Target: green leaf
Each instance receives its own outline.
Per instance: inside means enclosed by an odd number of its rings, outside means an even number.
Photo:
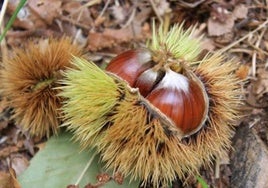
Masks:
[[[196,177],[199,183],[201,184],[202,188],[209,188],[209,187],[206,182],[202,177],[198,176]]]
[[[31,161],[29,168],[18,178],[22,188],[34,188],[38,187],[47,188],[64,188],[71,184],[75,184],[87,164],[94,155],[94,152],[90,152],[80,151],[78,144],[74,143],[70,141],[72,136],[68,133],[64,133],[56,137],[56,136],[49,139],[44,149],[37,153],[35,157]],[[93,184],[97,183],[96,176],[101,173],[105,172],[102,167],[102,164],[99,163],[100,159],[98,155],[96,155],[90,166],[87,170],[85,174],[79,184],[79,187],[82,188],[89,183]],[[138,182],[133,182],[129,183],[129,180],[125,177],[124,182],[121,186],[113,181],[108,182],[104,187],[110,188],[123,187],[138,188]]]

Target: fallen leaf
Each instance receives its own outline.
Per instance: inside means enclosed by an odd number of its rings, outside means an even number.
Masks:
[[[16,27],[32,30],[44,28],[48,27],[47,26],[47,24],[30,8],[26,5],[27,6],[22,7],[17,16],[17,19],[14,21],[13,26]],[[19,1],[17,0],[13,1],[9,1],[8,6],[8,12],[12,15],[18,5]]]
[[[247,17],[248,12],[248,8],[247,6],[243,4],[240,4],[236,6],[233,12],[233,15],[235,19],[243,19]]]
[[[95,152],[91,151],[82,151],[78,144],[71,142],[72,135],[69,133],[63,133],[59,135],[51,137],[47,142],[45,148],[37,153],[31,161],[29,168],[18,178],[20,183],[23,188],[36,188],[40,187],[45,188],[54,188],[75,187],[74,184],[79,178],[82,172],[89,161],[93,157]],[[84,175],[79,184],[79,187],[83,188],[86,185],[90,183],[97,183],[96,176],[104,171],[103,165],[100,161],[100,156],[96,155],[90,166],[86,171]],[[126,178],[123,183],[122,187],[134,188],[138,187],[139,182],[135,181],[129,182],[129,178]],[[104,187],[111,188],[115,188],[120,186],[114,181],[109,181]]]
[[[228,33],[232,32],[232,30],[234,26],[235,20],[239,19],[243,19],[247,17],[248,12],[248,8],[245,5],[241,4],[237,5],[234,10],[233,12],[229,12],[224,6],[219,4],[216,4],[212,6],[212,9],[210,18],[208,20],[208,32],[209,36],[219,36]]]
[[[10,174],[5,173],[0,171],[0,188],[6,188],[11,187],[9,186],[11,181]]]
[[[210,17],[214,20],[218,22],[225,23],[229,16],[230,16],[230,12],[227,9],[223,4],[215,3],[216,4],[212,4],[212,8],[210,13]]]
[[[28,159],[26,159],[23,155],[19,154],[18,155],[12,156],[10,163],[12,168],[12,170],[13,168],[15,172],[17,176],[18,176],[24,172],[27,168],[29,166],[29,162]]]
[[[234,39],[234,32],[227,32],[229,33],[225,33],[217,37],[215,37],[214,42],[219,43],[217,44],[221,44],[223,45],[231,43]]]
[[[88,36],[88,49],[92,51],[100,50],[101,49],[106,48],[110,48],[113,46],[118,45],[121,43],[130,41],[130,40],[143,38],[143,36],[141,34],[141,27],[139,31],[135,32],[133,30],[131,27],[125,27],[127,28],[119,29],[105,29],[104,32],[90,32]]]
[[[263,93],[268,93],[268,71],[267,71],[263,69],[261,69],[258,73],[258,78],[254,85],[253,86],[253,93],[259,97],[261,97],[265,94]]]
[[[246,79],[249,73],[250,67],[247,65],[241,65],[238,69],[237,71],[236,69],[236,75],[239,79],[243,80]]]
[[[232,31],[234,24],[234,20],[233,16],[229,16],[224,23],[220,22],[221,21],[216,20],[211,17],[208,20],[208,32],[209,36],[219,36]]]
[[[89,9],[85,6],[79,2],[77,1],[71,1],[66,3],[62,6],[62,10],[70,14],[66,15],[68,16],[73,20],[82,24],[89,25],[92,21],[92,19],[90,15]]]
[[[79,186],[73,185],[68,185],[67,188],[79,188]]]
[[[4,129],[8,126],[8,121],[2,120],[0,120],[0,131]],[[0,118],[1,118],[1,117],[0,116]]]
[[[53,20],[58,17],[61,13],[61,9],[62,1],[60,0],[45,0],[47,1],[41,0],[28,0],[28,4],[30,8],[36,12],[42,19],[46,21],[46,23],[51,24],[52,24]]]
[[[117,23],[121,24],[121,23],[125,22],[125,21],[130,14],[129,11],[130,11],[128,7],[123,7],[119,5],[114,5],[111,7],[112,13],[112,14],[114,17]]]
[[[166,0],[162,0],[160,1],[154,1],[156,5],[156,10],[160,17],[161,16],[162,16],[167,13],[171,12],[169,1],[168,3]]]
[[[0,170],[0,188],[21,188],[21,187],[16,178],[15,172],[11,169],[10,169],[9,173],[1,172]]]
[[[17,146],[8,146],[0,150],[0,158],[4,158],[8,157],[11,153],[17,152],[19,149]]]
[[[248,87],[249,92],[247,97],[246,100],[247,103],[254,107],[262,108],[266,108],[268,105],[268,101],[266,95],[267,97],[268,91],[268,74],[267,70],[263,69],[259,69],[258,72],[257,80],[252,80],[252,85],[251,83]]]
[[[213,39],[209,38],[204,38],[202,41],[201,46],[202,44],[202,49],[205,50],[209,51],[213,51],[216,47],[214,43]]]

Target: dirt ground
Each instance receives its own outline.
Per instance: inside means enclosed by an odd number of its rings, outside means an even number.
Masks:
[[[253,134],[259,141],[261,149],[267,152],[268,142],[268,22],[268,0],[200,0],[196,1],[190,0],[186,1],[182,0],[175,1],[161,0],[125,1],[119,0],[93,0],[89,1],[53,0],[42,1],[38,0],[28,0],[27,4],[23,7],[1,45],[0,53],[2,60],[10,53],[12,48],[21,46],[30,39],[35,40],[42,38],[68,36],[72,38],[73,42],[87,49],[87,56],[99,65],[104,66],[116,55],[128,49],[143,45],[150,36],[152,19],[157,23],[168,21],[170,25],[183,22],[185,28],[195,24],[198,33],[203,35],[202,46],[205,51],[215,51],[220,50],[229,57],[234,59],[240,63],[240,67],[236,74],[245,81],[242,87],[242,99],[245,103],[241,109],[243,115],[238,123],[237,131],[245,127],[249,128],[249,134]],[[8,172],[11,166],[18,175],[27,168],[31,159],[38,151],[45,146],[46,138],[30,138],[28,134],[22,132],[19,126],[14,123],[10,116],[11,109],[6,104],[6,99],[0,96],[0,175]],[[211,168],[204,167],[201,171],[202,176],[210,187],[239,187],[231,177],[237,175],[236,169],[232,167],[233,163],[237,156],[242,154],[231,151],[229,156],[214,163]],[[11,0],[7,5],[4,16],[2,30],[15,10],[19,0]],[[239,134],[234,139],[233,147],[238,142],[236,141],[248,135]],[[181,187],[182,185],[179,181],[174,183],[174,187]],[[191,187],[201,187],[200,184],[190,183]],[[252,142],[252,140],[245,139],[245,142]],[[4,9],[3,0],[0,4]],[[267,164],[262,168],[268,168]],[[247,161],[239,161],[242,163]]]

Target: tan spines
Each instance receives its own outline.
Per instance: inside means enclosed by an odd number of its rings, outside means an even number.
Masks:
[[[126,93],[125,99],[120,102],[116,110],[116,114],[109,119],[113,122],[110,128],[108,128],[102,136],[98,143],[98,149],[102,155],[102,159],[106,162],[106,166],[111,169],[115,169],[120,172],[125,176],[129,175],[133,179],[142,179],[144,184],[151,183],[156,187],[169,184],[178,177],[183,178],[186,172],[188,174],[197,174],[199,161],[195,154],[194,150],[187,152],[188,146],[181,144],[175,127],[169,127],[172,125],[163,125],[162,119],[157,116],[151,118],[147,107],[141,104],[147,101],[135,95]],[[138,103],[140,99],[142,103]]]
[[[190,140],[190,145],[189,149],[196,151],[202,163],[209,163],[212,158],[216,156],[219,157],[223,155],[231,146],[231,142],[230,140],[233,134],[233,128],[240,117],[239,109],[241,106],[241,99],[240,101],[241,94],[240,85],[241,81],[235,76],[234,72],[237,68],[236,62],[232,61],[224,61],[224,57],[218,54],[217,54],[206,57],[196,69],[195,72],[202,80],[205,85],[206,90],[210,99],[210,105],[209,109],[208,118],[204,128],[197,134],[195,140]]]
[[[239,81],[232,72],[237,68],[232,62],[224,62],[224,59],[218,55],[207,57],[194,69],[194,73],[201,79],[208,94],[210,101],[208,117],[204,127],[194,135],[185,140],[181,140],[180,134],[174,125],[147,101],[139,93],[137,89],[130,88],[126,83],[114,75],[105,73],[92,63],[76,58],[74,59],[73,64],[78,69],[65,70],[61,95],[67,99],[63,108],[65,114],[66,126],[74,132],[76,140],[80,141],[83,148],[92,147],[96,147],[106,165],[107,168],[120,172],[125,176],[129,175],[133,179],[138,179],[142,180],[144,184],[152,184],[154,188],[169,184],[178,177],[183,180],[188,175],[194,175],[198,174],[198,169],[204,164],[208,164],[212,161],[213,157],[222,155],[226,149],[230,147],[230,139],[234,122],[238,117],[238,110],[240,103],[239,97],[240,91]]]
[[[83,149],[93,147],[99,142],[99,138],[109,125],[109,122],[106,116],[112,115],[114,107],[123,94],[120,88],[118,88],[114,80],[93,63],[80,58],[74,57],[71,62],[74,68],[66,70],[63,74],[64,78],[59,82],[63,85],[57,89],[61,89],[60,95],[65,99],[62,107],[64,123],[62,124],[69,130],[74,133],[74,139],[80,143]]]
[[[205,164],[210,164],[215,156],[222,156],[231,145],[230,139],[232,135],[233,125],[238,118],[238,110],[240,103],[239,97],[240,91],[239,81],[232,72],[237,68],[231,61],[224,63],[222,56],[215,55],[203,60],[201,64],[196,68],[195,72],[203,80],[210,99],[210,107],[207,121],[204,128],[194,136],[189,137],[187,142],[181,141],[176,130],[172,124],[167,125],[157,116],[149,118],[152,110],[141,104],[145,102],[143,98],[126,93],[125,98],[118,105],[114,114],[109,120],[114,123],[105,132],[99,141],[98,146],[100,152],[108,168],[115,169],[121,172],[125,175],[129,175],[134,179],[138,178],[142,179],[144,183],[151,183],[156,187],[165,184],[169,184],[178,177],[183,180],[187,175],[194,175],[198,174],[198,169]]]
[[[58,92],[53,87],[57,86],[56,81],[61,78],[60,71],[65,69],[69,66],[72,55],[81,56],[82,52],[81,49],[74,45],[72,45],[70,40],[66,38],[59,39],[59,40],[51,38],[52,39],[42,40],[38,43],[30,42],[22,49],[20,48],[14,49],[12,56],[3,63],[3,67],[1,71],[2,89],[3,95],[7,96],[10,103],[10,106],[14,108],[13,113],[13,117],[18,125],[22,126],[23,129],[29,131],[31,135],[44,136],[49,136],[51,132],[56,133],[58,132],[58,126],[60,123],[59,117],[60,98],[56,96]]]

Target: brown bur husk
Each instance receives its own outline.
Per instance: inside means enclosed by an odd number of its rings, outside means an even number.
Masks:
[[[141,179],[144,185],[151,184],[155,187],[166,186],[177,178],[183,179],[189,175],[194,175],[198,174],[198,169],[205,164],[210,164],[212,159],[216,156],[221,156],[230,146],[230,138],[232,134],[232,126],[234,122],[238,117],[238,110],[240,102],[239,97],[240,93],[239,88],[239,81],[232,72],[236,69],[236,65],[232,61],[223,63],[223,58],[218,54],[206,57],[193,68],[194,73],[202,80],[210,100],[208,118],[201,130],[194,135],[187,138],[182,138],[181,133],[169,119],[139,94],[138,90],[129,87],[127,83],[114,75],[105,73],[92,63],[87,62],[78,58],[73,59],[73,64],[76,68],[65,72],[61,95],[66,98],[63,108],[65,115],[65,126],[74,133],[74,138],[81,143],[83,148],[97,147],[97,151],[101,153],[102,160],[106,162],[106,168],[118,171],[125,176],[129,176],[133,179]]]
[[[57,96],[58,91],[52,88],[58,86],[57,81],[58,79],[62,78],[60,71],[65,69],[70,66],[70,60],[73,55],[80,57],[82,56],[82,50],[77,46],[71,44],[71,40],[67,38],[57,39],[51,38],[40,40],[38,43],[30,42],[23,47],[25,48],[17,48],[13,50],[12,56],[8,58],[3,64],[3,68],[1,70],[2,95],[7,97],[9,104],[13,109],[13,117],[17,125],[21,126],[24,131],[29,131],[30,135],[43,136],[48,136],[52,133],[58,133],[61,121],[59,117],[59,109],[61,105],[61,98]]]

